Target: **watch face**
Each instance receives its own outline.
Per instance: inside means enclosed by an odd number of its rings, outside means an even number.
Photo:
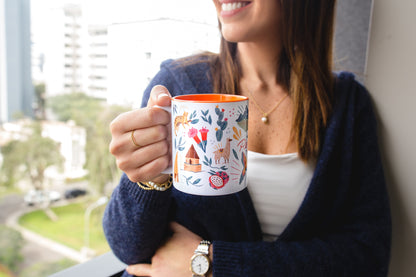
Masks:
[[[201,254],[198,254],[194,256],[191,261],[191,268],[194,274],[201,275],[203,275],[207,273],[209,269],[209,261],[207,257],[205,255]]]

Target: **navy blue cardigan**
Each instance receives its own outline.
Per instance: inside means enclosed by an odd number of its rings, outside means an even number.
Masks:
[[[322,148],[311,183],[298,212],[278,239],[273,242],[263,242],[259,223],[247,189],[232,195],[217,197],[203,197],[184,194],[173,188],[164,192],[143,190],[124,175],[114,191],[103,218],[103,225],[107,240],[116,256],[125,263],[130,264],[149,261],[155,251],[166,236],[168,222],[174,220],[185,226],[205,239],[213,241],[213,276],[345,276],[351,277],[366,276],[387,276],[391,241],[391,223],[389,203],[377,140],[376,122],[369,94],[349,73],[339,73],[336,80],[334,95],[334,110],[324,134]],[[212,92],[209,67],[204,63],[182,66],[166,61],[145,92],[142,105],[146,104],[152,87],[157,84],[165,85],[172,95]]]

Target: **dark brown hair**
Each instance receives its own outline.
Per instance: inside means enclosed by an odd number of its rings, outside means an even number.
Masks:
[[[292,128],[292,136],[297,146],[300,158],[305,161],[316,158],[319,154],[320,149],[322,128],[326,126],[332,109],[333,76],[332,71],[333,35],[335,6],[337,0],[282,0],[281,3],[283,44],[276,79],[289,93],[294,104],[294,112]],[[239,93],[240,70],[237,55],[237,44],[226,41],[222,36],[219,54],[210,54],[214,91],[218,92]]]

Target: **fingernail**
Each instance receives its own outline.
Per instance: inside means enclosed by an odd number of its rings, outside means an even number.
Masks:
[[[169,99],[169,95],[164,93],[162,93],[158,95],[158,100],[164,97],[168,97]]]

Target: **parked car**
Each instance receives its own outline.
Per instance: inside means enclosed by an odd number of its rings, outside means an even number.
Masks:
[[[78,188],[73,188],[65,191],[65,195],[64,193],[66,199],[70,199],[75,198],[86,195],[87,193],[88,192],[84,189]]]
[[[61,199],[61,195],[60,193],[56,191],[42,190],[29,190],[24,197],[24,201],[27,205],[32,206],[38,204],[55,202]]]

